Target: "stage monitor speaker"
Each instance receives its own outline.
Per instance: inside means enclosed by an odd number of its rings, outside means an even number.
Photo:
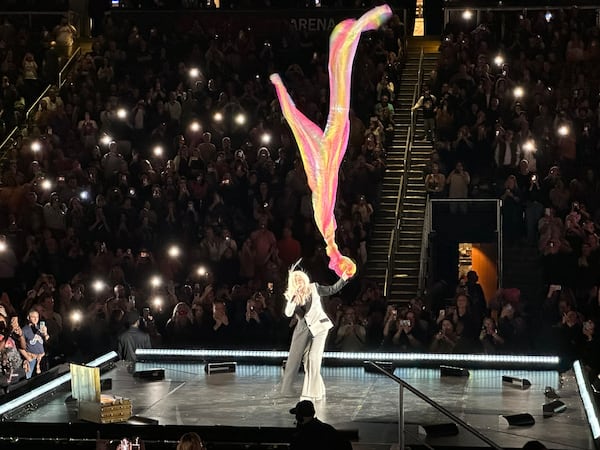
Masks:
[[[386,361],[374,361],[376,364],[388,372],[393,374],[395,369],[393,363],[394,362]],[[381,374],[382,373],[367,362],[364,362],[363,365],[365,372]]]
[[[135,371],[133,374],[134,377],[147,380],[163,380],[165,377],[165,368],[153,368],[149,369]]]
[[[107,378],[105,379],[101,379],[100,381],[100,385],[101,391],[113,390],[112,389],[113,382],[112,378]]]
[[[546,417],[551,417],[555,414],[561,413],[565,411],[566,407],[565,403],[559,400],[555,400],[553,401],[542,405],[543,417],[548,418]]]
[[[531,382],[528,380],[524,378],[520,378],[509,376],[502,375],[502,380],[505,385],[509,385],[516,388],[524,390],[529,389],[531,386]]]
[[[440,365],[440,376],[466,377],[470,377],[470,373],[467,369],[463,368],[444,365]]]
[[[425,435],[429,438],[434,438],[443,437],[454,436],[458,435],[459,431],[458,427],[455,423],[451,422],[451,423],[436,424],[428,425],[420,425],[420,430],[422,429]]]
[[[209,375],[223,373],[236,373],[237,362],[217,362],[215,363],[207,363],[205,366],[205,372]]]
[[[507,421],[509,426],[531,426],[535,424],[535,419],[531,414],[527,413],[519,413],[521,414],[507,415],[501,415]]]

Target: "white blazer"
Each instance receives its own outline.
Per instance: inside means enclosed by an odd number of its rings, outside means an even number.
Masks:
[[[320,333],[326,332],[335,326],[325,312],[321,300],[321,296],[327,296],[332,295],[340,291],[345,285],[348,282],[340,279],[334,285],[328,286],[324,286],[314,283],[310,283],[311,295],[311,303],[310,308],[305,314],[304,319],[309,330],[313,337]],[[287,303],[285,309],[285,314],[288,318],[293,316],[297,307],[296,303],[292,302],[293,296],[286,295]]]

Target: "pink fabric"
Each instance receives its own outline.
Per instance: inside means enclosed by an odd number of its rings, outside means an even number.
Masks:
[[[335,241],[335,233],[337,226],[334,214],[339,169],[347,147],[349,132],[349,112],[352,65],[361,32],[376,29],[392,15],[391,7],[384,5],[371,9],[357,20],[349,19],[337,24],[330,37],[329,69],[330,79],[330,105],[327,123],[324,132],[296,108],[279,75],[273,74],[269,77],[275,87],[283,113],[293,133],[299,147],[309,185],[312,191],[312,200],[315,221],[327,245],[326,251],[330,259],[329,267],[339,276],[343,274],[350,278],[356,272],[356,266],[351,259],[341,254]]]

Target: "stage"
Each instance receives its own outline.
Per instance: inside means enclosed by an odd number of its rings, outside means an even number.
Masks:
[[[573,371],[568,372],[561,378],[556,371],[541,371],[473,369],[468,377],[441,377],[439,369],[413,368],[395,368],[395,374],[476,428],[503,448],[521,448],[526,441],[534,439],[544,442],[550,449],[592,449],[594,444]],[[279,439],[283,442],[294,426],[294,417],[288,413],[299,398],[281,398],[277,389],[281,376],[281,366],[274,365],[238,364],[234,373],[205,374],[204,363],[137,363],[136,370],[165,368],[165,379],[154,381],[133,377],[123,361],[101,375],[103,379],[112,378],[112,390],[104,391],[131,399],[134,415],[157,420],[160,426],[197,427],[206,434],[217,436],[211,429],[234,427],[234,433],[245,427],[257,430],[282,429]],[[327,398],[316,404],[317,417],[356,438],[353,444],[355,449],[389,449],[398,444],[398,385],[384,375],[367,372],[361,367],[328,367],[323,367],[323,375],[327,389]],[[485,444],[461,428],[457,436],[435,437],[419,434],[417,425],[450,423],[446,417],[405,390],[406,445],[416,446],[425,444],[435,448],[487,448]],[[13,422],[14,430],[71,423],[73,427],[78,423],[76,403],[66,401],[70,393],[67,383],[36,407],[29,407],[17,414],[4,416],[4,430]],[[543,394],[547,385],[555,389],[567,410],[544,419],[541,405],[549,401]],[[535,419],[535,425],[523,427],[509,426],[500,414],[530,413]],[[529,379],[531,386],[526,390],[502,382],[503,375]],[[146,435],[139,426],[134,435]],[[295,386],[301,388],[302,373]],[[251,437],[251,442],[259,442],[261,438]],[[103,426],[92,425],[101,431]]]

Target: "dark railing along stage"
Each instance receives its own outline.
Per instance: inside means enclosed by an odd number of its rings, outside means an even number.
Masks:
[[[406,389],[419,398],[434,408],[454,422],[496,450],[503,450],[500,446],[454,414],[402,379],[389,372],[373,361],[368,361],[369,364],[380,372],[399,384],[399,397],[398,414],[399,436],[399,450],[405,450],[404,431],[404,395],[403,390]]]

